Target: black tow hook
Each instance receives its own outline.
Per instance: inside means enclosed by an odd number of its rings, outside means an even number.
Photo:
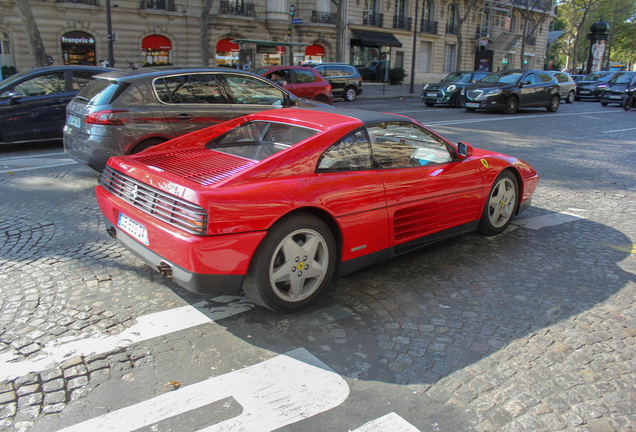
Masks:
[[[107,233],[114,239],[118,238],[117,237],[117,233],[115,228],[113,227],[111,227],[107,229]]]

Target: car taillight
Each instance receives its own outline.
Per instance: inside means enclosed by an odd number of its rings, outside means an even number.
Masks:
[[[85,124],[108,125],[123,126],[125,121],[128,120],[120,117],[118,114],[130,112],[127,110],[102,110],[94,113],[88,114],[85,119]]]
[[[332,90],[332,88],[329,84],[327,87],[327,92],[331,92]]]

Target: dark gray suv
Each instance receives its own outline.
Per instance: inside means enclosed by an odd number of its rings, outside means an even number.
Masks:
[[[357,69],[349,64],[343,63],[336,63],[326,62],[313,67],[331,84],[333,96],[342,98],[348,102],[353,102],[362,92],[362,79]]]
[[[270,81],[251,73],[232,69],[194,68],[175,68],[163,67],[106,73],[92,80],[72,101],[66,109],[67,118],[63,136],[65,152],[75,160],[101,172],[110,156],[134,154],[176,137],[241,116],[270,109],[289,107],[329,107],[322,103],[298,98]]]

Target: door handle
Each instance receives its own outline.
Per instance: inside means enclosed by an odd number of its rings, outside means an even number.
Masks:
[[[194,116],[187,114],[181,114],[173,116],[175,119],[180,120],[186,121],[191,120],[195,117]]]

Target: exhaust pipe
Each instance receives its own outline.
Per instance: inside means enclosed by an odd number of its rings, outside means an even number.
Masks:
[[[170,265],[162,261],[158,266],[157,266],[160,273],[167,277],[172,277],[172,269]]]
[[[117,233],[115,227],[111,227],[107,229],[107,233],[114,239],[118,238],[117,237]]]

